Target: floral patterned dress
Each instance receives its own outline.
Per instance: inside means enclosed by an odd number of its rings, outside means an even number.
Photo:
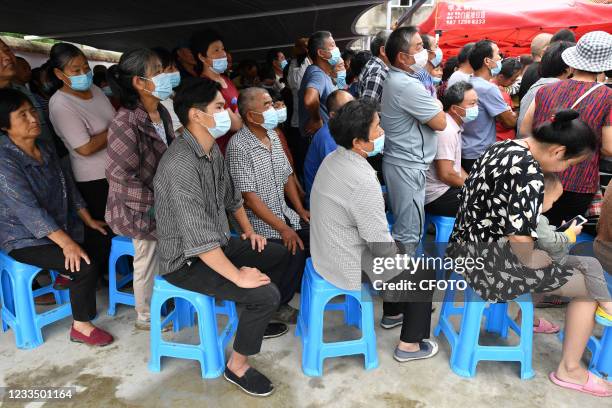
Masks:
[[[462,202],[459,209],[447,254],[453,258],[462,257],[481,258],[482,262],[477,267],[466,269],[464,276],[468,283],[482,299],[495,302],[512,300],[520,295],[531,292],[548,292],[563,286],[571,275],[579,272],[571,267],[554,263],[544,269],[531,269],[523,265],[512,252],[507,240],[508,236],[530,236],[537,239],[536,230],[543,202],[543,172],[538,163],[527,148],[511,140],[507,140],[493,145],[476,161],[462,191]]]

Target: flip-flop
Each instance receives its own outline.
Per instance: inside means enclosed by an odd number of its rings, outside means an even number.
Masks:
[[[604,309],[599,306],[598,306],[595,317],[597,322],[600,324],[604,326],[612,326],[612,315],[608,314]]]
[[[561,380],[556,376],[555,372],[551,372],[549,375],[549,379],[555,384],[563,388],[569,389],[592,395],[600,397],[612,397],[612,391],[609,391],[605,385],[597,383],[595,379],[597,377],[589,371],[588,374],[588,378],[586,383],[582,385],[568,382]]]
[[[557,333],[560,331],[560,327],[542,318],[539,318],[539,321],[537,326],[533,326],[534,333],[553,334]]]

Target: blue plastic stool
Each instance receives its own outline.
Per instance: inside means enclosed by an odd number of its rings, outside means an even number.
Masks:
[[[594,241],[594,237],[591,235],[587,233],[580,233],[576,238],[576,244],[584,242],[592,242]]]
[[[436,233],[435,234],[434,242],[439,242],[448,243],[451,234],[455,223],[455,217],[449,217],[426,214],[424,227],[425,229],[423,236],[425,236],[426,230],[429,224],[434,224]]]
[[[612,323],[596,315],[596,322],[604,327],[603,334],[600,339],[592,335],[588,343],[588,347],[592,354],[592,357],[589,366],[589,370],[601,377],[607,378],[608,380],[612,379]]]
[[[163,277],[157,276],[155,280],[151,305],[151,354],[148,368],[152,371],[157,372],[161,370],[161,356],[198,360],[200,364],[203,378],[217,378],[225,371],[225,358],[224,351],[229,341],[234,335],[237,328],[238,320],[234,302],[224,301],[222,306],[216,306],[214,298],[198,293],[185,290],[175,286],[166,281]],[[161,329],[172,321],[175,331],[193,324],[193,311],[197,313],[200,344],[194,345],[171,342],[163,339]],[[162,307],[168,299],[175,299],[175,308],[161,321]],[[218,334],[216,314],[224,314],[228,316],[228,322],[222,331]]]
[[[310,258],[308,257],[302,282],[301,303],[296,330],[296,335],[301,336],[303,349],[302,354],[302,364],[303,372],[309,376],[322,376],[324,358],[361,354],[365,355],[365,370],[375,369],[379,364],[376,347],[376,337],[374,327],[374,317],[373,302],[365,285],[362,291],[349,291],[340,289],[327,282],[315,271]],[[360,327],[362,331],[362,338],[355,340],[327,343],[323,342],[323,332],[324,312],[331,310],[343,310],[345,317],[345,322],[349,325]],[[344,295],[346,300],[342,303],[329,303],[330,300],[339,295]]]
[[[52,284],[32,291],[32,284],[35,277],[43,269],[33,266],[18,262],[2,251],[0,251],[0,297],[2,324],[2,329],[5,333],[9,328],[13,329],[17,347],[23,349],[30,349],[43,345],[42,327],[72,315],[72,313],[68,290],[59,291],[52,288]],[[53,293],[56,302],[59,306],[40,314],[36,313],[34,298],[47,293]],[[50,271],[51,277],[54,282],[58,274],[54,271]]]
[[[116,312],[116,304],[123,304],[131,306],[135,306],[134,294],[119,290],[133,280],[133,275],[129,270],[128,262],[126,256],[134,257],[134,249],[132,239],[127,237],[117,236],[112,239],[112,243],[109,261],[109,300],[108,315],[114,316]],[[118,270],[122,276],[118,281]]]
[[[482,360],[497,361],[517,361],[521,363],[521,379],[529,379],[535,375],[532,366],[533,316],[534,316],[533,305],[529,294],[523,295],[514,300],[521,307],[522,315],[520,328],[508,315],[508,307],[506,303],[492,303],[486,308],[488,302],[483,301],[467,284],[467,288],[464,292],[465,298],[463,306],[454,306],[455,289],[447,289],[435,334],[438,337],[442,331],[447,339],[451,348],[451,357],[450,361],[451,369],[460,376],[475,377],[477,363]],[[520,338],[520,343],[515,346],[482,346],[478,344],[483,315],[486,319],[486,331],[498,333],[505,339],[508,334],[508,329],[512,329]],[[454,329],[451,319],[451,315],[462,315],[460,330],[458,334]],[[463,279],[457,275],[452,275],[457,280]]]

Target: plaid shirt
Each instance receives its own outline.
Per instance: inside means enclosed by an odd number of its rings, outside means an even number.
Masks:
[[[603,126],[612,126],[612,121],[610,113],[612,106],[612,90],[605,86],[600,86],[598,90],[593,91],[574,108],[580,114],[580,118],[593,130],[597,137],[597,150],[590,158],[565,170],[560,176],[565,191],[580,193],[596,193],[599,189],[599,167],[602,130]],[[535,95],[534,130],[551,119],[552,115],[559,110],[569,108],[586,92],[597,83],[578,81],[568,79],[540,88]]]
[[[358,94],[360,98],[370,98],[379,103],[381,102],[384,81],[385,81],[388,75],[388,68],[384,62],[378,57],[374,56],[367,62],[359,76]]]
[[[226,153],[226,161],[228,169],[237,189],[242,193],[249,192],[255,192],[265,205],[280,219],[284,221],[288,219],[293,229],[300,229],[300,216],[286,204],[284,187],[293,171],[283,150],[282,145],[275,131],[267,131],[271,142],[271,147],[269,151],[245,124],[240,131],[233,136],[228,145]],[[281,234],[261,219],[260,219],[251,209],[246,208],[247,215],[256,233],[271,239],[281,239]]]
[[[153,180],[159,161],[168,147],[156,131],[143,106],[140,102],[134,110],[121,108],[111,123],[108,132],[106,168],[105,174],[109,184],[109,191],[106,208],[105,219],[115,234],[133,238],[155,240],[155,221],[153,213],[154,196],[153,191]],[[164,106],[159,103],[158,110],[165,127],[166,136],[169,143],[175,138],[170,115]]]

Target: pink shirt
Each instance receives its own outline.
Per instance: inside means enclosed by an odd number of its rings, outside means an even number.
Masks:
[[[461,172],[461,147],[462,145],[461,136],[463,129],[448,113],[446,114],[447,126],[443,131],[437,131],[437,152],[426,174],[426,182],[425,203],[428,204],[443,195],[450,187],[450,186],[439,180],[435,165],[435,160],[449,160],[454,162],[453,168],[460,176]]]
[[[76,149],[89,143],[91,136],[95,135],[107,130],[115,114],[115,110],[106,96],[97,86],[92,85],[91,90],[93,97],[87,101],[62,91],[56,91],[49,101],[49,110],[50,120],[57,134],[62,140],[69,152],[73,172],[77,182],[82,182],[105,179],[105,170],[106,148],[88,156],[84,156],[76,152]]]

